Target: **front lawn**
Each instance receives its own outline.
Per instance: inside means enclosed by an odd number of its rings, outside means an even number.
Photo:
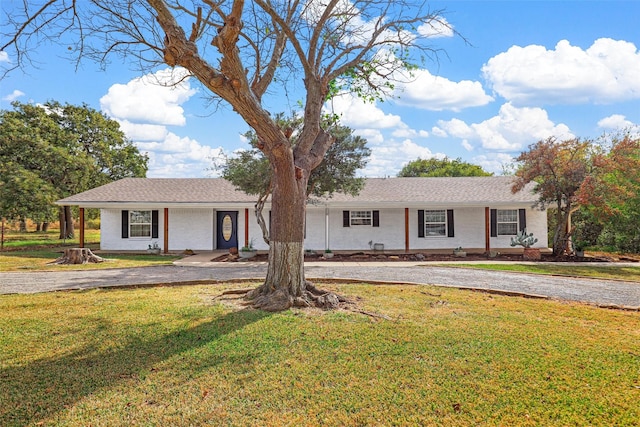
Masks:
[[[493,264],[467,264],[462,263],[456,263],[446,264],[445,267],[473,268],[500,271],[509,271],[539,274],[556,275],[578,277],[623,280],[640,282],[640,267],[617,266],[613,263],[609,266],[594,266],[587,263],[580,265],[566,263],[544,264],[523,264],[506,262]]]
[[[260,311],[232,309],[214,299],[225,286],[213,285],[0,296],[0,426],[39,425],[93,426],[134,425],[232,425],[350,426],[371,425],[532,425],[636,425],[640,416],[640,313],[606,310],[579,304],[508,297],[426,286],[325,285],[360,302],[361,310],[387,315],[390,321],[351,312],[289,311],[273,314]]]
[[[58,231],[53,229],[46,232],[35,232],[21,233],[14,231],[8,231],[5,237],[4,251],[0,252],[0,272],[7,271],[46,271],[50,270],[57,271],[73,269],[91,269],[136,267],[170,264],[181,256],[150,255],[146,254],[109,254],[104,256],[108,261],[103,263],[79,265],[47,265],[62,255],[65,248],[79,247],[78,232],[74,239],[60,240]],[[86,247],[94,250],[99,247],[100,237],[100,230],[86,230],[85,237]]]
[[[17,271],[56,271],[90,269],[117,268],[139,267],[157,265],[168,265],[181,257],[174,255],[123,254],[112,254],[102,255],[107,261],[95,264],[57,265],[49,265],[49,263],[55,260],[62,255],[63,248],[49,248],[47,249],[35,249],[15,251],[0,252],[0,272]]]

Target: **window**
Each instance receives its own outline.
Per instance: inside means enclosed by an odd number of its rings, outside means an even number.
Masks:
[[[445,237],[447,234],[447,215],[446,210],[425,210],[425,237]]]
[[[497,209],[497,235],[516,235],[518,231],[518,210],[516,209],[503,210]]]
[[[380,215],[378,210],[364,210],[352,211],[344,210],[343,213],[343,227],[346,227],[362,225],[375,227],[379,227],[380,221]]]
[[[129,237],[151,237],[152,227],[152,211],[129,211]]]
[[[371,226],[372,224],[372,211],[350,211],[350,226],[362,225],[366,225]]]
[[[418,210],[418,237],[455,237],[454,222],[454,211],[451,209],[439,209],[437,210]]]

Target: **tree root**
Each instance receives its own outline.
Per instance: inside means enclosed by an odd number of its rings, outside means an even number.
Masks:
[[[245,301],[244,305],[270,312],[282,311],[291,308],[319,308],[326,311],[331,310],[342,309],[351,312],[368,316],[376,319],[393,320],[389,317],[382,314],[365,311],[356,307],[354,302],[336,293],[320,289],[315,286],[309,281],[305,281],[305,289],[301,296],[294,297],[287,294],[285,290],[281,289],[274,290],[264,284],[256,288],[244,289],[236,289],[224,291],[213,299],[230,299],[237,300],[242,299]],[[226,298],[224,297],[238,294],[239,298]]]
[[[305,288],[299,296],[289,294],[287,289],[274,289],[266,283],[246,293],[245,299],[252,302],[252,307],[272,312],[282,311],[292,307],[303,308],[309,308],[313,307],[325,310],[334,310],[340,308],[342,304],[349,304],[352,302],[342,296],[332,292],[316,288],[311,282],[305,280]]]

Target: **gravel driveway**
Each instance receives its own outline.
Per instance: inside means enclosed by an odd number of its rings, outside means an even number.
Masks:
[[[479,289],[535,295],[558,299],[576,301],[605,306],[609,305],[635,309],[640,308],[640,283],[608,280],[560,277],[436,266],[393,263],[383,265],[363,264],[351,265],[324,263],[320,265],[311,264],[305,267],[307,278],[345,278],[369,281],[404,282]],[[166,266],[118,269],[53,272],[18,272],[0,273],[0,294],[31,293],[128,285],[139,285],[165,283],[216,281],[249,278],[263,278],[267,267],[259,262],[218,266],[210,264],[205,267],[177,266]]]

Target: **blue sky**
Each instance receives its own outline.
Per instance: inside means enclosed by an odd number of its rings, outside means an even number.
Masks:
[[[445,18],[469,43],[457,37],[434,37],[433,45],[444,50],[438,61],[425,64],[411,84],[399,86],[396,95],[401,98],[381,103],[365,104],[352,97],[344,97],[333,102],[333,108],[343,116],[343,122],[368,140],[373,155],[362,176],[394,176],[406,162],[421,157],[459,157],[497,174],[531,143],[550,136],[592,138],[625,127],[640,133],[640,1],[448,1],[430,3],[434,9],[446,9]],[[0,82],[0,108],[8,109],[12,100],[37,103],[53,100],[75,104],[85,103],[104,112],[121,123],[122,128],[141,150],[150,154],[149,177],[213,177],[211,157],[249,147],[240,135],[249,127],[228,108],[215,109],[206,102],[207,93],[193,79],[171,90],[150,83],[153,79],[116,62],[105,71],[86,61],[76,72],[74,64],[64,59],[65,46],[47,46],[37,51],[38,68],[14,71]],[[11,54],[0,52],[0,65],[12,64]],[[295,107],[297,99],[279,99],[279,105]],[[157,69],[155,76],[163,76],[167,70]]]

